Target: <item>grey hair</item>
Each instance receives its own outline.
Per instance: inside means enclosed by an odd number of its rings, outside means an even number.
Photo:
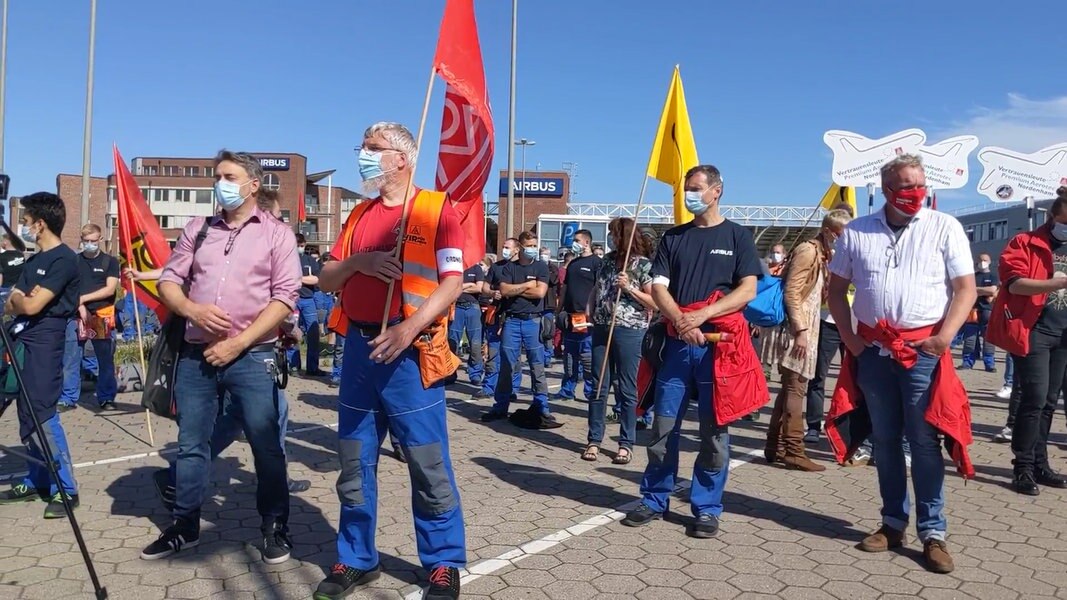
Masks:
[[[884,188],[888,178],[903,169],[909,167],[916,168],[925,173],[921,156],[914,154],[901,154],[881,167],[881,177],[882,187]]]
[[[822,224],[822,228],[832,228],[837,227],[844,228],[853,218],[849,210],[842,209],[835,209],[830,211],[823,217]]]
[[[685,181],[686,180],[699,173],[703,173],[710,187],[722,186],[723,182],[723,178],[719,169],[712,165],[699,165],[689,169],[685,176]]]
[[[250,154],[242,152],[233,152],[222,148],[217,154],[214,161],[214,166],[217,168],[220,163],[226,161],[232,162],[243,168],[251,179],[258,181],[262,184],[264,177],[264,173],[260,161]]]
[[[399,123],[382,121],[374,124],[367,128],[364,134],[364,139],[377,135],[381,135],[393,148],[405,154],[409,163],[413,164],[416,161],[418,150],[415,140],[411,132],[403,125]]]

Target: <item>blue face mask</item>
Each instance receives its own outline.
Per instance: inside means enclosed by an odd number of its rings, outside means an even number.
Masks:
[[[527,247],[523,247],[523,252],[526,258],[534,261],[538,260],[539,256],[539,249],[535,247],[533,248]]]
[[[25,241],[31,243],[36,244],[37,240],[36,236],[32,232],[28,225],[22,224],[20,230],[20,237]]]
[[[710,207],[703,202],[703,192],[687,191],[685,193],[684,200],[686,209],[691,213],[698,216],[706,211]]]
[[[576,241],[572,243],[571,249],[575,254],[580,255],[584,254],[585,247]]]
[[[234,210],[242,205],[246,198],[241,195],[241,188],[244,184],[238,184],[234,182],[219,180],[214,186],[217,201],[223,210],[228,211]]]
[[[1067,223],[1054,222],[1051,229],[1051,235],[1057,240],[1061,242],[1067,242]]]
[[[510,260],[512,256],[512,252],[510,248],[503,248],[501,254],[502,258],[505,260]]]
[[[396,170],[391,168],[389,171],[383,171],[381,164],[383,152],[388,150],[373,151],[362,147],[359,152],[358,162],[360,174],[363,181],[366,181],[381,177]]]

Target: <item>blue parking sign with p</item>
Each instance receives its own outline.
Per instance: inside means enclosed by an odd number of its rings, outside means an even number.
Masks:
[[[568,248],[573,244],[575,234],[579,228],[579,222],[567,222],[562,224],[560,243],[560,248]]]

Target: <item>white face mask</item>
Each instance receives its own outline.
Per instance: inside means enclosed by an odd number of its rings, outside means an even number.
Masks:
[[[783,254],[779,252],[776,252],[772,254],[772,262],[777,263],[778,263],[782,262],[783,258]]]
[[[990,265],[989,261],[980,261],[979,264],[979,268],[983,270],[989,269]]]

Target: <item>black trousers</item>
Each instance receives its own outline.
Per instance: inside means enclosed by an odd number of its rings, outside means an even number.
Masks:
[[[1052,420],[1067,370],[1067,332],[1062,336],[1053,336],[1034,330],[1030,338],[1030,353],[1025,356],[1013,356],[1015,363],[1015,377],[1020,383],[1021,395],[1013,428],[1012,449],[1014,456],[1013,464],[1016,472],[1030,471],[1049,468],[1047,445]]]
[[[805,417],[808,429],[821,430],[825,412],[825,380],[835,352],[844,352],[844,348],[836,325],[823,320],[820,324],[818,351],[815,374],[809,382],[807,388]]]

